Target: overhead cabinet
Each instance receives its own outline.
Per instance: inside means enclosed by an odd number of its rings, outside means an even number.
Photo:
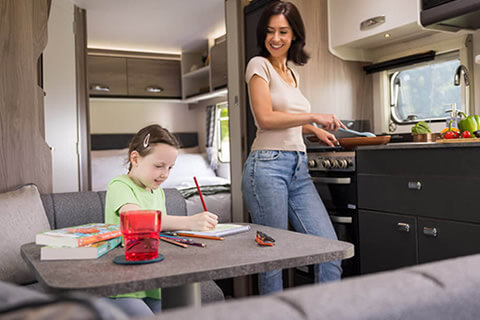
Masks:
[[[181,97],[180,60],[153,59],[109,56],[88,55],[89,89],[90,96],[97,97],[107,96],[126,97],[148,97],[171,98],[177,99]]]
[[[371,61],[371,51],[376,48],[423,36],[431,35],[435,32],[422,29],[418,21],[420,9],[420,2],[416,0],[404,0],[400,1],[390,0],[379,1],[375,0],[328,0],[328,16],[329,48],[332,53],[345,60],[364,61]]]
[[[383,271],[411,265],[476,253],[480,253],[480,216],[478,212],[478,199],[476,191],[480,182],[480,167],[474,165],[473,159],[480,157],[480,146],[472,147],[453,147],[394,149],[357,149],[357,169],[360,247],[360,265],[362,273]]]

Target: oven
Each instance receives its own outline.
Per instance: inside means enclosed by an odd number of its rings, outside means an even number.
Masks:
[[[355,247],[355,257],[342,261],[343,274],[342,277],[354,276],[359,274],[358,243],[358,222],[357,199],[356,167],[355,162],[355,151],[347,151],[340,147],[333,148],[324,146],[307,146],[307,152],[309,171],[315,186],[321,198],[325,205],[339,240],[352,243]],[[296,269],[296,278],[297,284],[309,283],[313,281],[313,266]]]

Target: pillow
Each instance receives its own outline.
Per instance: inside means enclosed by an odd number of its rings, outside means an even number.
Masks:
[[[21,256],[20,249],[21,245],[35,241],[36,234],[44,231],[51,230],[49,224],[37,187],[31,184],[26,185],[15,191],[0,194],[0,222],[2,242],[0,249],[0,280],[20,284],[27,284],[35,281],[33,274],[29,269]]]
[[[109,182],[115,177],[119,175],[128,173],[128,165],[126,161],[128,157],[128,148],[124,149],[100,150],[91,151],[92,188],[92,191],[102,191],[106,190]]]
[[[194,183],[193,180],[193,176],[200,177],[217,177],[214,171],[209,165],[206,154],[178,154],[175,164],[171,171],[167,180],[162,184],[162,188],[176,187],[186,181]]]

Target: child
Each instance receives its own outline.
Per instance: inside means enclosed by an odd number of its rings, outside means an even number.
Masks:
[[[190,216],[171,216],[166,214],[165,195],[160,185],[168,178],[170,171],[175,163],[179,145],[175,137],[167,130],[158,125],[150,125],[140,130],[131,141],[129,147],[129,170],[127,175],[121,175],[113,179],[109,184],[107,189],[105,209],[105,223],[120,224],[119,213],[134,210],[160,210],[162,214],[161,230],[207,230],[216,226],[218,217],[214,214],[209,212],[203,212]],[[160,289],[154,289],[145,291],[119,295],[112,297],[111,301],[130,315],[146,315],[151,310],[158,313],[161,309],[161,298]]]

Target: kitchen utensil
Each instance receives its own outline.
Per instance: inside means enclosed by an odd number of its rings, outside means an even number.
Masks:
[[[387,135],[385,136],[366,137],[362,137],[342,138],[338,139],[340,145],[346,149],[351,149],[358,146],[367,145],[377,145],[386,144],[390,141],[391,135]]]
[[[358,136],[371,137],[376,137],[376,135],[370,132],[360,132],[353,130],[349,129],[345,129],[341,127],[339,127],[338,130],[343,132],[353,134]]]
[[[412,135],[414,143],[415,142],[434,142],[441,137],[439,133],[426,133],[424,134],[414,134]]]

